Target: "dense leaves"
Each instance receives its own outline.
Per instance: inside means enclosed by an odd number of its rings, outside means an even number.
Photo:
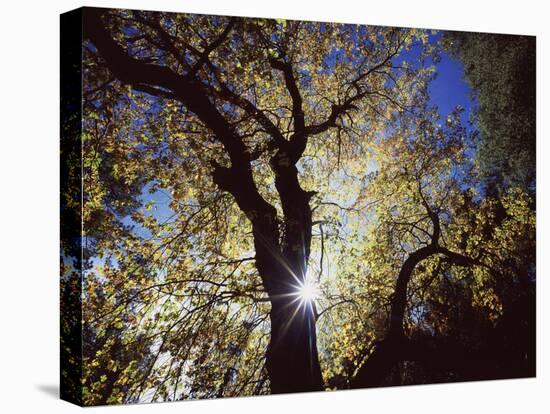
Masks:
[[[489,191],[498,191],[514,186],[519,186],[534,195],[536,182],[535,178],[536,120],[535,80],[536,76],[536,43],[534,37],[475,33],[449,32],[444,37],[445,48],[463,61],[466,78],[473,88],[478,102],[478,108],[475,116],[483,140],[479,148],[479,160],[483,176]]]
[[[85,13],[83,128],[83,227],[85,232],[83,294],[83,396],[85,405],[234,396],[372,385],[532,375],[532,320],[535,224],[531,193],[512,185],[498,196],[484,193],[484,168],[473,158],[476,141],[461,122],[462,107],[442,117],[429,103],[428,86],[435,73],[438,45],[428,31],[279,20],[246,19],[162,13],[87,9]],[[459,338],[463,355],[493,351],[500,358],[475,374],[451,362]],[[298,296],[303,284],[319,286],[315,301]],[[424,357],[433,348],[438,352],[437,365]],[[522,329],[522,341],[509,337],[514,329]]]

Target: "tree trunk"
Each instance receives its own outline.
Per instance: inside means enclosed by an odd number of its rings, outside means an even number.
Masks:
[[[272,300],[271,321],[271,339],[267,354],[267,368],[271,384],[271,393],[282,393],[315,391],[322,390],[323,385],[316,344],[315,319],[315,308],[310,304],[302,305],[299,301],[283,297]]]
[[[399,273],[394,294],[392,301],[389,326],[387,335],[382,341],[377,344],[374,350],[358,371],[351,383],[351,388],[360,388],[380,386],[391,371],[397,362],[401,360],[406,350],[407,344],[407,339],[403,331],[403,321],[405,313],[407,294],[407,287],[414,269],[419,263],[437,252],[437,245],[431,244],[412,253],[403,264]]]
[[[282,253],[283,271],[278,275],[271,300],[272,306],[271,315],[271,340],[267,355],[267,367],[271,381],[271,389],[273,393],[316,391],[323,389],[323,382],[318,355],[316,333],[316,311],[314,302],[300,300],[298,293],[301,285],[305,282],[310,251],[312,228],[312,214],[309,202],[312,194],[303,190],[299,184],[298,172],[291,154],[280,150],[272,157],[271,164],[276,175],[275,184],[280,197],[284,216],[284,236],[281,248]]]
[[[405,335],[403,328],[403,322],[405,315],[408,284],[415,268],[419,263],[435,254],[442,254],[453,264],[459,266],[468,266],[473,265],[475,261],[461,254],[453,252],[438,245],[440,231],[438,218],[431,215],[434,225],[434,233],[431,244],[421,248],[410,254],[401,267],[397,280],[394,295],[392,300],[388,332],[384,340],[378,343],[374,350],[367,360],[360,368],[351,382],[351,388],[359,388],[380,386],[397,362],[409,359],[411,355],[419,355],[418,344],[414,350],[410,341]]]
[[[303,303],[298,296],[299,284],[304,281],[305,271],[303,263],[299,264],[283,254],[271,244],[267,245],[266,240],[266,235],[255,232],[256,266],[270,298],[271,306],[270,318],[271,324],[271,337],[266,356],[266,366],[270,381],[272,393],[283,393],[313,391],[322,390],[323,384],[318,356],[315,326],[316,311],[314,303]]]

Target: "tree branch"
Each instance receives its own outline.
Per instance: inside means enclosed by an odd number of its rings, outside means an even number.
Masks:
[[[305,134],[305,123],[304,114],[302,106],[303,102],[301,94],[298,88],[291,63],[271,58],[269,60],[271,67],[282,72],[284,77],[286,87],[292,99],[292,115],[294,126],[294,132],[290,142],[293,144],[291,157],[295,163],[302,155],[307,142],[307,134]]]

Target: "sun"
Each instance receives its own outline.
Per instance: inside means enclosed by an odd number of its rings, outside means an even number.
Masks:
[[[320,295],[320,291],[318,286],[315,282],[308,278],[299,285],[297,294],[301,302],[305,304],[311,303],[318,299]]]

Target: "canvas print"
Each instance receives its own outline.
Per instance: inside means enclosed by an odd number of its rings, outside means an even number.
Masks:
[[[61,394],[64,399],[84,406],[169,401],[527,377],[535,376],[535,196],[535,38],[530,36],[463,32],[262,18],[247,18],[152,11],[84,8],[61,15]]]

